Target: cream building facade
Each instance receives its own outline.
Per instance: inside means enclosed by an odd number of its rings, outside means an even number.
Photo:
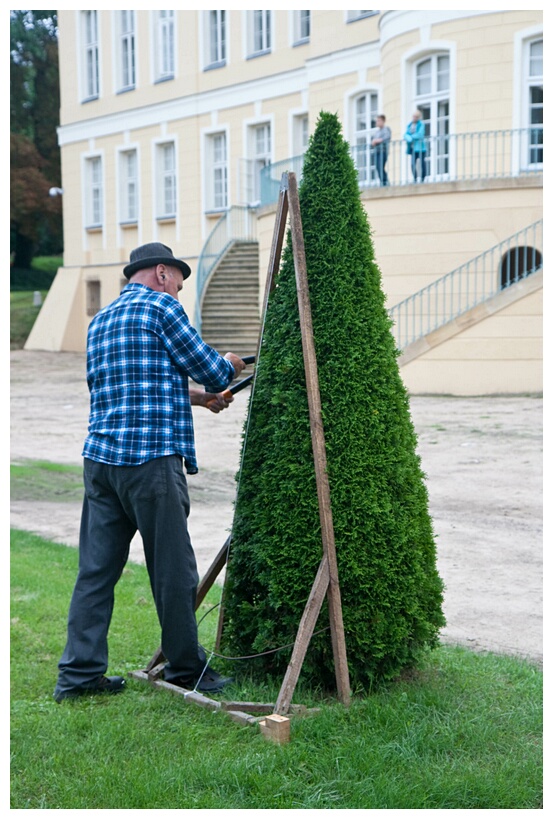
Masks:
[[[211,344],[233,349],[249,343],[240,318],[259,310],[272,241],[280,176],[287,170],[301,175],[301,159],[322,110],[337,113],[352,152],[398,343],[402,376],[411,393],[484,394],[542,391],[543,193],[543,24],[541,11],[237,11],[93,11],[59,10],[61,103],[59,137],[61,145],[65,258],[26,345],[28,349],[84,351],[90,316],[117,296],[125,282],[121,271],[133,248],[148,241],[162,241],[193,268],[181,298],[190,318]],[[403,134],[417,108],[425,125],[425,180],[415,182]],[[381,112],[392,132],[386,164],[390,184],[381,187],[376,153],[368,147]]]

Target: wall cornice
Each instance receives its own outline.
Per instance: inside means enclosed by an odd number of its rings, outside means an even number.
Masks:
[[[170,122],[210,114],[214,111],[222,112],[228,109],[278,97],[287,94],[301,93],[309,89],[310,85],[350,73],[358,73],[360,67],[369,68],[379,65],[380,48],[378,41],[327,54],[306,61],[304,66],[295,70],[215,89],[154,104],[108,114],[60,126],[58,130],[58,140],[60,147],[70,144],[145,127],[157,126],[161,122]]]

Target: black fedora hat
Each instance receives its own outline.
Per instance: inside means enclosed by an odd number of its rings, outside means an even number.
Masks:
[[[145,269],[160,264],[176,267],[182,271],[183,279],[187,279],[191,274],[191,268],[183,261],[174,257],[172,250],[167,246],[158,242],[151,242],[143,245],[133,250],[130,255],[130,263],[124,267],[123,273],[128,280],[138,270]]]

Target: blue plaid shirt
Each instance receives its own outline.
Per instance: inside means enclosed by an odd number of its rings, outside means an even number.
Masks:
[[[234,369],[231,363],[203,341],[191,325],[181,303],[168,294],[155,291],[143,284],[131,283],[125,287],[120,296],[96,315],[89,326],[87,346],[87,380],[91,396],[88,434],[84,445],[83,456],[94,461],[115,465],[138,465],[154,458],[175,454],[182,455],[189,474],[197,473],[193,423],[188,384],[189,377],[211,392],[220,392],[226,389],[234,376]]]

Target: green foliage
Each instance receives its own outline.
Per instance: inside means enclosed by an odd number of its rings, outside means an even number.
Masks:
[[[55,277],[58,268],[62,263],[61,257],[53,257],[50,264],[45,264],[51,257],[44,257],[44,265],[36,265],[37,259],[33,259],[33,265],[29,268],[22,268],[10,267],[10,291],[26,291],[43,290],[48,291]]]
[[[445,646],[424,656],[419,669],[367,697],[354,697],[349,709],[297,688],[297,701],[320,710],[305,717],[292,717],[290,744],[279,747],[263,738],[257,726],[239,726],[222,713],[213,713],[186,700],[128,677],[128,672],[145,666],[159,643],[159,630],[145,566],[128,564],[117,587],[110,637],[110,674],[127,674],[127,692],[114,698],[87,697],[57,705],[52,698],[59,658],[65,641],[67,608],[78,565],[78,551],[23,532],[11,531],[10,698],[11,810],[173,809],[537,809],[542,807],[542,673],[535,665],[519,660]],[[273,703],[279,686],[255,686],[248,681],[242,688],[234,687],[229,698]],[[218,618],[207,617],[199,625],[204,646],[212,646]],[[219,590],[202,603],[201,619],[219,596]]]
[[[10,292],[10,349],[13,350],[23,348],[41,308],[33,305],[33,292],[28,291]],[[41,291],[42,299],[46,297],[46,291]]]
[[[60,151],[57,139],[60,106],[57,29],[57,12],[44,10],[10,10],[10,245],[18,267],[28,266],[35,253],[59,253],[63,246],[61,200],[48,195],[49,187],[61,187],[61,172]]]
[[[30,333],[41,308],[34,305],[34,291],[39,290],[43,303],[55,277],[58,268],[64,263],[61,256],[34,257],[32,267],[20,268],[10,265],[10,349],[22,349]]]
[[[441,609],[443,585],[436,568],[436,552],[427,495],[406,391],[400,376],[396,350],[366,215],[360,202],[356,172],[336,116],[322,112],[307,152],[299,191],[321,395],[333,515],[350,676],[353,686],[368,688],[415,664],[423,648],[436,646],[439,629],[445,624]],[[236,505],[232,547],[225,588],[225,624],[222,644],[232,655],[260,653],[293,642],[322,554],[322,549],[291,241],[288,235],[277,285],[269,302],[249,423],[244,433],[243,460]],[[334,683],[333,657],[328,630],[312,639],[303,667],[304,676],[313,683],[331,687]],[[250,662],[255,674],[283,675],[290,651],[265,655]],[[317,627],[328,625],[327,612],[323,609]]]

